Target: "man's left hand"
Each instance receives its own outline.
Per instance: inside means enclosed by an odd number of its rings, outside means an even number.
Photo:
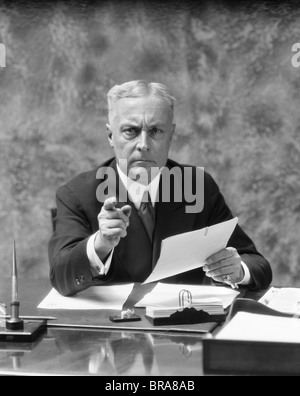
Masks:
[[[212,278],[216,281],[225,283],[230,284],[235,284],[241,282],[244,278],[244,270],[241,263],[241,258],[236,249],[232,247],[228,247],[223,249],[217,253],[212,255],[206,260],[206,264],[203,268],[207,276]]]

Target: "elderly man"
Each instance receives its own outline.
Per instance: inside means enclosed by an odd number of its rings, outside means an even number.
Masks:
[[[184,177],[192,179],[190,185],[194,187],[197,182],[196,168],[188,167],[193,171],[185,175],[186,167],[168,159],[169,148],[175,129],[174,118],[174,97],[165,85],[157,83],[149,83],[139,80],[114,86],[108,93],[108,115],[107,134],[109,143],[114,150],[115,158],[110,159],[94,170],[81,174],[57,190],[57,214],[54,232],[49,243],[49,254],[52,284],[62,295],[72,295],[94,285],[121,282],[143,282],[151,273],[159,257],[162,240],[170,236],[199,229],[229,220],[233,217],[216,183],[208,173],[204,172],[204,180],[202,188],[203,204],[200,211],[186,211],[187,207],[190,203],[181,195],[182,199],[178,201],[178,187],[174,181],[168,185],[169,193],[169,200],[161,199],[164,186],[163,169],[179,170]],[[253,289],[265,288],[271,283],[272,275],[269,263],[256,249],[254,243],[237,224],[226,248],[209,257],[205,266],[191,271],[185,271],[183,261],[181,274],[165,279],[164,281],[177,283],[209,284],[213,281],[231,284],[241,284]],[[105,189],[111,192],[105,197]]]

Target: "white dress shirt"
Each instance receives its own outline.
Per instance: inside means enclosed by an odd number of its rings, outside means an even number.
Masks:
[[[148,186],[143,185],[127,177],[117,165],[118,173],[121,181],[127,190],[130,199],[134,204],[137,210],[140,208],[141,202],[145,191],[148,190],[151,198],[152,204],[154,208],[157,197],[161,173],[158,174]],[[94,243],[96,237],[99,232],[98,230],[96,233],[91,236],[88,240],[87,247],[87,254],[90,264],[93,276],[105,276],[109,271],[112,259],[114,249],[112,249],[104,264],[100,259],[97,254],[95,250]],[[246,264],[242,261],[241,263],[243,267],[244,271],[244,277],[242,281],[237,284],[245,285],[250,283],[251,277],[250,272]]]

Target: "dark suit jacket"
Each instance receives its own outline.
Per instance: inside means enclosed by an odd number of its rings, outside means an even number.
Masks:
[[[192,205],[184,200],[184,193],[182,202],[176,202],[172,194],[169,202],[157,202],[155,206],[155,223],[154,238],[152,246],[137,211],[132,202],[118,203],[119,207],[129,203],[132,207],[132,212],[126,238],[121,239],[119,244],[115,248],[109,273],[104,277],[93,277],[86,252],[88,238],[99,229],[97,217],[103,204],[97,200],[96,194],[97,188],[103,180],[96,179],[97,169],[77,176],[65,185],[59,188],[56,195],[57,209],[57,216],[55,222],[55,230],[49,242],[50,279],[53,286],[63,295],[72,295],[94,285],[104,284],[110,282],[142,282],[148,277],[160,254],[161,241],[167,237],[181,233],[195,230],[231,219],[233,216],[224,199],[216,183],[208,173],[204,172],[204,209],[199,213],[186,213],[186,205]],[[236,248],[250,271],[252,279],[250,288],[257,289],[268,287],[272,279],[272,272],[268,262],[256,249],[255,245],[238,224],[227,245]],[[195,270],[189,271],[164,280],[176,283],[207,284],[211,282],[200,268]],[[111,167],[116,170],[116,159],[110,159],[99,168]],[[180,167],[184,175],[183,166],[168,159],[167,168]],[[118,198],[120,192],[117,184],[115,193]],[[195,167],[189,168],[193,170],[193,179],[195,179]]]

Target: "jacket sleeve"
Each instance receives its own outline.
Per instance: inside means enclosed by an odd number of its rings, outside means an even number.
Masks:
[[[253,290],[265,289],[269,286],[272,280],[272,272],[270,264],[262,254],[258,252],[254,243],[241,227],[237,225],[231,237],[228,242],[228,246],[236,248],[243,261],[249,269],[251,276],[251,282],[247,287]],[[234,218],[222,195],[216,183],[211,176],[207,175],[209,180],[206,186],[210,186],[206,190],[206,199],[209,206],[209,221],[210,225],[225,221]]]
[[[93,234],[90,223],[86,217],[79,200],[75,193],[66,185],[58,189],[56,196],[57,214],[55,221],[55,231],[50,239],[48,249],[50,268],[50,279],[52,286],[62,294],[68,296],[73,295],[93,285],[109,282],[113,272],[112,269],[104,280],[93,277],[87,255],[87,242],[89,237]]]

